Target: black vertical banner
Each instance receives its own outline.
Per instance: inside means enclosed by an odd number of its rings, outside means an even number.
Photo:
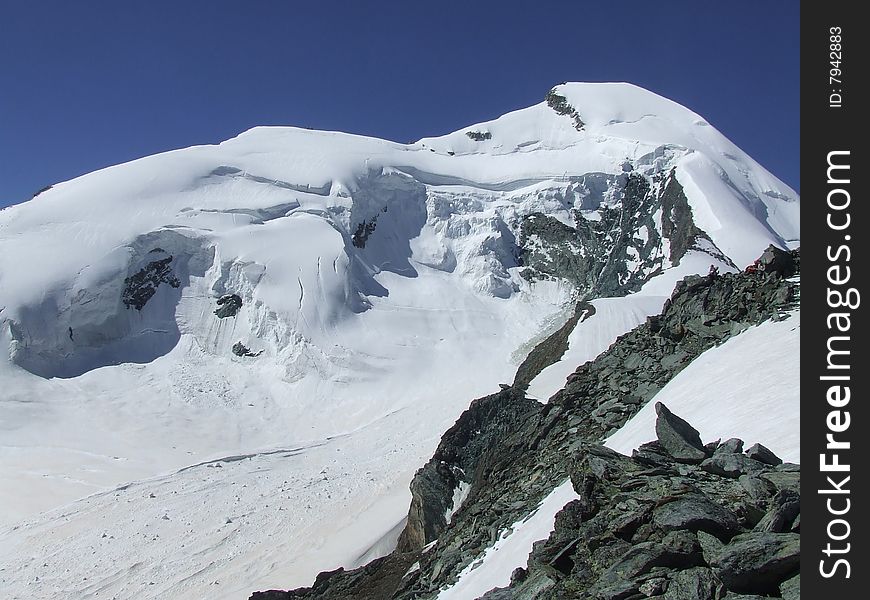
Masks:
[[[801,586],[804,599],[866,599],[870,576],[867,548],[870,542],[867,525],[870,448],[870,416],[867,411],[870,349],[866,325],[868,268],[865,249],[870,242],[870,217],[866,211],[868,170],[866,133],[870,105],[865,91],[868,61],[867,24],[858,14],[863,3],[805,1],[801,8],[801,180],[802,232],[801,447]]]

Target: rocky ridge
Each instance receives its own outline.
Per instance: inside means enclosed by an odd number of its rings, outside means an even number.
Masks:
[[[433,458],[417,473],[411,486],[413,498],[407,524],[395,552],[356,571],[323,573],[311,589],[254,594],[253,599],[304,598],[432,598],[513,524],[531,513],[549,492],[570,476],[580,497],[591,494],[599,505],[607,499],[621,498],[618,489],[598,472],[596,487],[587,489],[585,465],[602,460],[638,477],[664,477],[647,482],[649,495],[635,498],[636,509],[674,481],[693,486],[687,507],[707,512],[719,539],[722,544],[743,533],[790,533],[782,529],[794,519],[797,467],[768,464],[776,461],[761,447],[742,454],[742,443],[731,439],[720,446],[704,446],[687,432],[691,426],[667,415],[665,407],[660,407],[661,441],[640,447],[630,460],[593,445],[623,425],[675,375],[700,354],[746,328],[769,319],[784,319],[798,296],[800,264],[798,251],[787,252],[771,247],[747,272],[691,276],[679,283],[660,315],[618,339],[603,355],[579,367],[546,406],[525,397],[523,382],[475,401],[444,436]],[[705,559],[696,549],[700,534],[691,528],[665,528],[659,523],[649,536],[615,540],[576,585],[587,585],[584,597],[613,599],[640,598],[665,593],[666,582],[640,577],[672,563],[669,569],[708,569],[718,578],[710,599],[719,599],[724,589],[742,592],[721,568],[740,558]],[[666,542],[684,548],[680,557],[657,557],[618,585],[630,587],[613,593],[607,580],[597,583],[608,572],[611,579],[623,571],[611,569],[630,552],[633,538],[647,554],[662,546],[664,535],[672,535]],[[518,596],[506,595],[491,598],[533,598],[574,597],[569,575],[547,563],[546,577],[524,584],[520,573],[515,582]],[[673,595],[682,586],[709,579],[707,571],[695,571],[675,577],[670,598],[697,597]],[[750,486],[754,504],[739,498],[737,486]],[[710,506],[724,500],[735,521]],[[461,506],[452,506],[461,486],[469,489]],[[736,540],[752,546],[752,536]],[[404,572],[401,565],[415,565]],[[778,593],[771,587],[763,593]]]
[[[481,600],[527,600],[548,598],[587,598],[601,600],[657,598],[664,600],[711,600],[747,598],[798,598],[800,547],[799,496],[800,466],[783,463],[768,452],[767,456],[775,466],[738,451],[743,441],[734,439],[699,447],[698,432],[659,403],[658,440],[643,445],[629,458],[598,445],[581,446],[569,471],[573,487],[580,498],[569,502],[556,516],[555,527],[548,539],[536,543],[526,567],[515,571],[510,587],[487,592]],[[719,474],[710,461],[716,457],[740,457],[741,469],[727,475]],[[688,460],[682,452],[687,446],[699,450],[697,457]]]

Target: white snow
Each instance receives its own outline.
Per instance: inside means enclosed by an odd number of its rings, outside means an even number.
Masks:
[[[787,319],[776,322],[770,321],[754,327],[703,353],[678,374],[624,426],[605,441],[605,445],[626,455],[641,444],[655,439],[655,402],[661,402],[698,430],[704,442],[735,437],[743,439],[747,447],[756,443],[764,444],[786,462],[800,463],[800,312],[796,311]]]
[[[478,598],[491,589],[509,585],[512,572],[518,567],[525,568],[534,542],[547,538],[554,529],[556,514],[570,501],[579,498],[569,480],[554,489],[540,504],[537,509],[523,520],[518,521],[507,529],[500,532],[497,541],[485,551],[484,555],[467,566],[460,574],[455,584],[442,590],[437,597],[438,600],[467,600]]]
[[[680,266],[667,269],[660,275],[649,280],[637,293],[618,298],[602,298],[590,302],[595,308],[595,313],[579,323],[568,336],[568,349],[558,361],[547,367],[530,382],[526,395],[545,403],[551,396],[564,387],[567,377],[573,373],[577,367],[595,358],[610,347],[617,338],[645,322],[649,316],[660,314],[662,308],[677,282],[687,275],[707,272],[710,266],[716,266],[722,272],[733,271],[731,267],[703,253],[691,251],[682,259]]]
[[[454,490],[452,497],[451,505],[447,510],[445,516],[445,520],[448,525],[452,522],[453,515],[460,509],[470,493],[471,488],[471,484],[464,481],[460,481]]]
[[[568,349],[559,361],[547,367],[530,382],[526,395],[545,403],[550,397],[565,386],[567,377],[573,373],[577,367],[593,359],[606,350],[617,338],[644,322],[648,316],[660,313],[665,297],[632,295],[624,298],[605,298],[590,302],[595,308],[595,313],[578,324],[568,337]]]
[[[115,166],[54,186],[29,202],[0,211],[0,529],[0,587],[9,598],[49,595],[58,599],[195,597],[232,598],[262,587],[309,585],[317,571],[355,564],[366,552],[382,553],[411,501],[407,483],[469,402],[511,380],[532,342],[566,310],[572,290],[549,281],[531,285],[519,275],[513,244],[522,216],[541,211],[567,223],[586,195],[565,206],[566,190],[583,176],[620,176],[628,159],[646,176],[675,168],[697,213],[723,225],[713,236],[719,248],[752,249],[798,236],[798,196],[687,109],[629,84],[570,84],[559,87],[587,123],[582,132],[543,103],[444,136],[406,145],[353,135],[285,127],[258,127],[218,145],[187,148]],[[650,281],[635,299],[595,301],[601,313],[579,326],[566,359],[534,384],[545,400],[574,368],[659,307],[677,279],[688,272],[706,272],[712,259],[699,253]],[[169,257],[180,286],[161,285],[141,312],[120,303],[124,280],[157,257]],[[216,319],[217,297],[237,293],[244,303],[236,318]],[[360,223],[376,224],[363,249],[353,244]],[[239,340],[260,356],[236,358],[229,349]],[[475,143],[464,134],[469,130],[491,131],[493,139]],[[240,455],[252,457],[213,468],[203,462]],[[223,528],[224,515],[247,516]]]

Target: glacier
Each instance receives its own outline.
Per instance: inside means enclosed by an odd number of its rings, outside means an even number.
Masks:
[[[676,281],[687,274],[746,268],[768,245],[799,246],[799,196],[692,111],[629,83],[566,84],[553,89],[579,114],[582,126],[546,102],[411,144],[291,127],[257,127],[221,144],[177,150],[111,167],[52,187],[26,203],[0,211],[0,514],[0,585],[15,598],[49,593],[59,598],[237,597],[251,590],[307,584],[321,570],[353,565],[398,524],[408,510],[410,478],[470,401],[509,381],[532,346],[567,320],[578,290],[562,277],[526,278],[520,243],[523,221],[538,213],[568,226],[599,221],[622,204],[627,178],[636,176],[663,188],[668,176],[679,182],[703,239],[674,261],[660,210],[632,234],[634,249],[657,244],[655,269],[630,252],[624,267],[644,284],[627,297],[592,299],[599,310],[578,328],[566,359],[543,372],[529,390],[543,401],[576,365],[604,350],[614,338],[660,309]],[[242,301],[234,315],[218,317],[218,300],[233,293]],[[236,356],[231,350],[239,341],[256,356]]]

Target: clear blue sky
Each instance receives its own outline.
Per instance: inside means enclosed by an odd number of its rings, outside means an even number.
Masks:
[[[685,104],[703,116],[781,179],[799,189],[799,3],[794,0],[623,2],[537,1],[358,1],[200,0],[132,2],[101,0],[0,0],[0,206],[25,200],[41,187],[107,166],[165,150],[221,141],[255,125],[295,125],[372,135],[404,142],[444,133],[541,101],[549,87],[563,81],[630,81]]]

